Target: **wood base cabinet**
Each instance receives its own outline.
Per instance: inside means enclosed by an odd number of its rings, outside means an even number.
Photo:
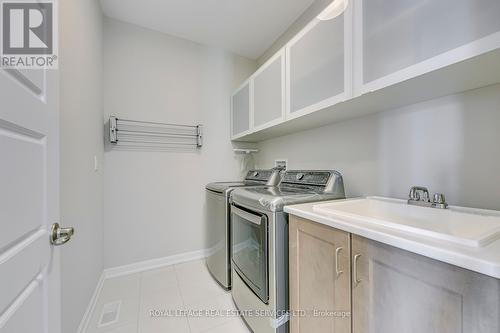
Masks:
[[[352,286],[353,318],[353,333],[487,333],[500,332],[500,280],[415,254],[354,235],[352,235],[352,251],[353,269]]]
[[[292,313],[290,327],[292,333],[463,333],[500,333],[500,280],[377,242],[292,215],[289,223],[290,243],[289,253],[290,265],[290,309]],[[351,311],[350,317],[341,315]]]
[[[291,333],[351,333],[351,320],[350,316],[351,306],[350,296],[351,292],[350,279],[351,275],[350,256],[350,235],[351,234],[290,215],[289,233],[290,239],[289,249],[290,271],[290,306],[292,313],[290,327]]]

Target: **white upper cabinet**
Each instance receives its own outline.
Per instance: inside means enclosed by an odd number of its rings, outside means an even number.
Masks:
[[[253,85],[253,127],[257,129],[271,126],[284,119],[285,103],[285,61],[284,52],[280,51],[274,56],[257,71],[251,81]]]
[[[277,53],[251,76],[243,87],[239,89],[233,97],[232,140],[259,142],[269,138],[325,125],[334,122],[408,105],[494,84],[500,83],[500,0],[334,0],[327,8],[310,22]]]
[[[379,89],[477,55],[494,48],[498,48],[498,43],[484,38],[500,31],[500,0],[438,0],[434,1],[392,0],[357,0],[356,5],[356,16],[359,46],[362,57],[362,76],[361,80],[363,85],[369,85],[363,92]]]
[[[250,83],[246,82],[232,97],[231,102],[231,135],[233,139],[245,134],[250,130],[250,122],[251,102]]]
[[[288,43],[286,47],[287,60],[287,78],[288,116],[292,118],[329,106],[351,97],[351,53],[352,45],[351,40],[352,26],[350,5],[345,12],[333,18],[325,19],[316,18]]]

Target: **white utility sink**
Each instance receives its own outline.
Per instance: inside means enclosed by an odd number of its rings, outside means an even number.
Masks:
[[[394,199],[375,197],[364,198],[318,204],[313,206],[313,211],[341,219],[347,222],[360,222],[366,224],[372,224],[439,240],[447,241],[471,247],[483,247],[500,238],[500,212],[460,207],[450,207],[446,209],[440,209],[408,205],[406,201]]]

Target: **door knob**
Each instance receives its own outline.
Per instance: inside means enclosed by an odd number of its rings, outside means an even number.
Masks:
[[[73,227],[61,228],[58,223],[54,223],[51,228],[50,239],[51,244],[57,246],[64,244],[70,240],[74,233],[74,229]]]

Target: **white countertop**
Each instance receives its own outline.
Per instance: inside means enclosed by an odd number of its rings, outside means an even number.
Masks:
[[[286,206],[284,210],[288,213],[325,225],[367,238],[376,241],[434,259],[500,279],[500,240],[495,241],[484,247],[471,247],[444,241],[440,241],[411,233],[405,232],[382,226],[360,221],[349,221],[340,217],[334,217],[328,214],[313,210],[313,208],[318,202]],[[320,204],[329,203],[326,201]]]

